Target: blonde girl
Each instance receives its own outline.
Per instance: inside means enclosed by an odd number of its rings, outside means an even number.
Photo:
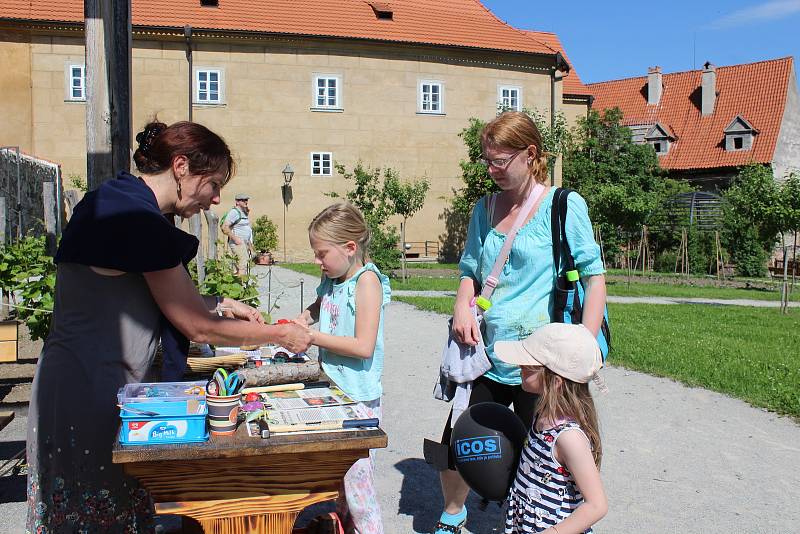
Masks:
[[[550,534],[591,533],[591,526],[607,514],[607,501],[599,472],[602,454],[597,415],[588,385],[602,365],[600,351],[593,334],[582,325],[552,323],[540,328],[523,341],[502,341],[495,344],[497,357],[509,364],[520,366],[523,390],[539,395],[534,421],[522,452],[516,476],[509,493],[504,532],[508,534],[539,532]]]
[[[368,258],[367,253],[370,240],[370,233],[362,215],[353,205],[344,202],[331,205],[315,217],[309,226],[309,238],[316,262],[321,267],[322,279],[317,291],[318,298],[295,321],[307,326],[319,321],[319,332],[313,334],[312,343],[319,347],[319,357],[324,371],[347,394],[364,405],[371,417],[380,419],[382,387],[381,380],[384,354],[383,339],[383,309],[390,299],[389,281]],[[373,452],[370,457],[357,461],[344,477],[344,492],[336,505],[348,532],[381,534],[383,529],[374,483]]]

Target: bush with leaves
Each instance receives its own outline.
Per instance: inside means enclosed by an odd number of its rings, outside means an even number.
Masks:
[[[53,307],[56,270],[53,258],[46,254],[46,236],[34,237],[29,236],[8,244],[0,248],[0,286],[5,294],[9,295],[15,305],[20,306],[15,309],[16,316],[27,325],[32,340],[45,339],[49,332]]]
[[[192,261],[189,265],[189,271],[201,294],[226,297],[244,302],[256,308],[260,305],[258,286],[256,277],[250,273],[244,276],[237,275],[234,268],[236,260],[233,256],[226,254],[218,259],[205,259],[205,278],[202,284],[198,284],[196,262]]]
[[[344,194],[344,198],[358,208],[363,215],[371,233],[371,241],[368,254],[373,263],[383,272],[387,273],[399,267],[400,252],[397,247],[399,239],[396,227],[388,224],[389,218],[395,214],[393,201],[391,195],[393,184],[399,182],[399,176],[398,172],[390,168],[385,169],[364,167],[362,163],[358,162],[351,173],[341,164],[335,164],[336,171],[346,180],[354,182],[354,188]],[[337,192],[329,192],[328,196],[335,198],[342,197]]]
[[[742,168],[734,179],[730,188],[723,193],[723,231],[721,236],[725,247],[730,253],[738,275],[743,276],[763,276],[766,272],[767,260],[774,248],[781,225],[777,211],[781,204],[780,192],[769,167],[758,164],[752,164]]]
[[[260,252],[264,252],[276,250],[278,243],[278,236],[277,227],[273,221],[266,215],[262,215],[256,219],[253,229],[253,244],[255,249]]]

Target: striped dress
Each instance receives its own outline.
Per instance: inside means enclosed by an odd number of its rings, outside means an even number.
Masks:
[[[573,429],[583,432],[578,424],[573,421],[564,422],[553,428],[537,431],[535,420],[522,451],[519,466],[509,494],[504,533],[508,534],[541,532],[565,519],[583,502],[583,497],[576,485],[574,479],[564,466],[560,465],[553,456],[553,450],[557,439],[562,432]],[[586,533],[592,533],[590,528]]]

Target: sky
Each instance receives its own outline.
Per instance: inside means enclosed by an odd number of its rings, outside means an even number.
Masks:
[[[674,0],[665,2],[627,0],[548,2],[533,0],[481,0],[498,18],[519,29],[550,31],[558,35],[572,64],[585,83],[641,76],[646,76],[648,66],[661,66],[664,73],[700,69],[707,60],[719,67],[790,56],[800,57],[800,0],[743,1],[739,0]]]

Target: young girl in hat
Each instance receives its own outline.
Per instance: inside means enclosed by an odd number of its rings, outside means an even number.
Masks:
[[[319,333],[314,333],[312,343],[320,347],[319,356],[324,371],[343,391],[366,407],[369,417],[381,419],[381,408],[383,356],[383,309],[390,299],[389,281],[368,258],[367,254],[370,238],[370,231],[358,209],[351,204],[343,202],[329,206],[314,218],[309,227],[309,238],[316,262],[322,269],[322,281],[317,289],[318,299],[295,320],[305,326],[319,320]],[[382,534],[383,530],[379,506],[374,485],[372,451],[370,457],[358,460],[344,476],[344,494],[336,504],[348,533],[371,534]]]
[[[522,451],[516,476],[509,493],[504,533],[544,532],[551,534],[590,533],[591,526],[607,514],[607,501],[599,473],[602,451],[595,408],[587,383],[593,379],[602,383],[595,375],[602,365],[601,353],[594,336],[582,325],[551,323],[540,328],[523,341],[503,341],[495,343],[495,353],[503,361],[521,368],[523,390],[539,395],[534,422]]]

